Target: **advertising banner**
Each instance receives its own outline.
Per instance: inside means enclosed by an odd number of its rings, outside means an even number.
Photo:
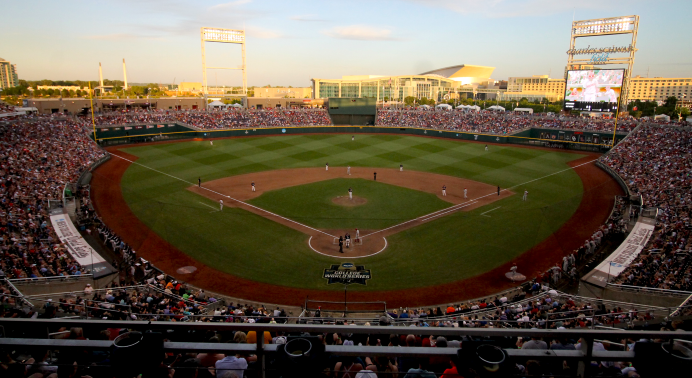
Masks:
[[[77,230],[67,214],[59,214],[57,215],[51,215],[51,221],[57,235],[60,240],[66,247],[71,256],[81,265],[92,271],[95,279],[115,272],[115,269],[98,254],[84,239]]]
[[[582,279],[598,287],[605,287],[611,278],[617,277],[621,273],[628,268],[630,264],[641,252],[650,239],[654,229],[655,221],[645,218],[636,223],[632,231],[621,245],[609,256]]]

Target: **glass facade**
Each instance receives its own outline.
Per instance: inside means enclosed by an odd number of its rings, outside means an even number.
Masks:
[[[403,101],[405,97],[412,96],[418,98],[434,99],[438,101],[443,100],[444,95],[455,92],[455,82],[436,76],[432,77],[420,75],[413,76],[386,77],[359,81],[353,80],[333,80],[325,81],[314,79],[317,90],[314,94],[315,98],[343,97],[350,98],[377,98],[379,102],[385,99]]]

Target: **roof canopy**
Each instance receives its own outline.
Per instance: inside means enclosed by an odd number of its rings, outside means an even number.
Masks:
[[[489,78],[494,71],[495,67],[469,65],[465,65],[461,65],[453,66],[434,70],[422,73],[421,75],[439,75],[450,79],[459,78],[466,78],[470,77],[479,78]]]

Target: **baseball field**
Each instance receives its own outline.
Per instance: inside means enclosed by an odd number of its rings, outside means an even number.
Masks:
[[[328,285],[322,273],[333,264],[351,262],[372,272],[366,285],[351,285],[348,290],[353,299],[382,299],[394,304],[431,304],[485,295],[513,285],[503,277],[513,262],[529,277],[554,263],[588,237],[606,219],[619,186],[592,163],[599,155],[491,144],[486,152],[484,144],[423,137],[370,134],[347,135],[319,134],[239,138],[199,141],[154,144],[110,149],[114,158],[94,172],[92,196],[99,215],[144,258],[184,280],[212,290],[243,298],[289,304],[301,303],[306,295],[328,299],[343,291],[343,285]],[[363,242],[340,253],[334,238],[349,233],[353,239],[357,228]],[[352,188],[354,199],[348,199],[348,188]]]

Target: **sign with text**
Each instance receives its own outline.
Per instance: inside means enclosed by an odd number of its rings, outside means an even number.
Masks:
[[[60,241],[64,244],[72,258],[78,262],[81,266],[89,268],[93,273],[95,278],[107,275],[115,272],[115,269],[84,240],[75,227],[68,215],[64,214],[51,215],[51,222]]]
[[[346,285],[353,284],[357,284],[366,285],[368,280],[372,278],[370,270],[361,265],[355,265],[352,263],[344,263],[340,264],[333,264],[329,269],[324,269],[323,278],[327,279],[329,284],[342,284]]]

